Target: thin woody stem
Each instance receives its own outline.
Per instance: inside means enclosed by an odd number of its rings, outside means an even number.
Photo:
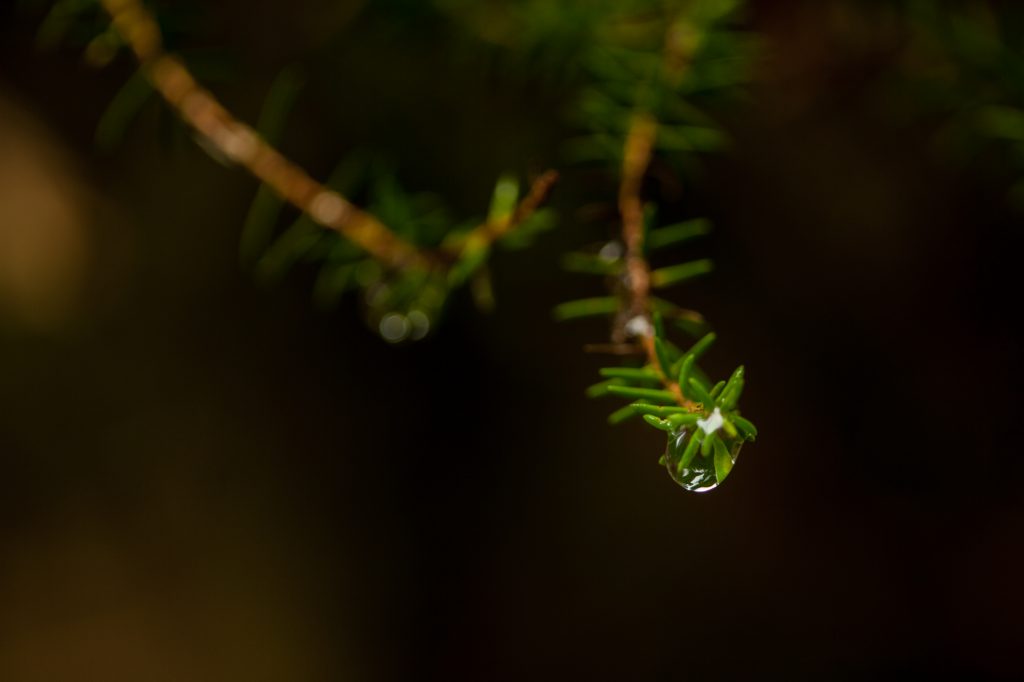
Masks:
[[[625,255],[626,275],[624,314],[619,317],[625,321],[642,318],[650,328],[650,307],[651,274],[649,264],[644,254],[644,211],[641,193],[643,181],[651,162],[658,129],[657,121],[650,115],[641,113],[634,116],[626,141],[619,194],[619,206],[622,222],[622,236],[626,251]],[[674,396],[679,405],[691,410],[697,410],[697,404],[685,397],[679,384],[669,376],[670,368],[662,367],[651,332],[641,334],[641,344],[650,364],[658,373],[663,384]]]
[[[484,247],[497,241],[516,229],[532,217],[546,200],[560,176],[556,171],[548,170],[535,179],[526,195],[511,213],[497,220],[488,220],[472,230],[451,247],[457,252]]]
[[[176,112],[219,155],[241,166],[285,200],[327,229],[333,230],[360,247],[385,266],[396,269],[414,268],[433,269],[446,267],[451,257],[444,259],[401,238],[374,216],[356,206],[339,193],[326,187],[278,151],[249,126],[239,121],[207,90],[199,85],[183,63],[164,51],[160,31],[154,18],[139,0],[101,0],[115,27],[133,52],[152,86]],[[477,243],[496,240],[525,221],[545,199],[557,176],[550,172],[538,178],[528,195],[503,225],[485,223],[472,232]]]
[[[649,363],[658,374],[665,388],[671,392],[679,405],[691,411],[699,411],[700,405],[686,398],[680,385],[670,374],[671,368],[663,367],[656,349],[651,321],[651,269],[644,252],[645,219],[642,195],[643,183],[652,162],[659,129],[658,121],[652,114],[641,111],[633,115],[625,143],[618,200],[622,229],[622,239],[625,249],[624,303],[617,320],[613,341],[622,342],[627,336],[625,325],[638,318],[644,321],[645,333],[640,335],[640,343]],[[685,47],[679,39],[679,32],[674,22],[666,37],[664,76],[671,81],[679,81],[686,66]]]
[[[637,317],[649,317],[650,277],[650,268],[644,254],[644,209],[641,194],[643,181],[651,162],[658,131],[657,121],[650,115],[641,113],[634,116],[626,139],[618,201],[622,225],[622,237],[625,248],[626,281],[627,279],[625,310],[628,320]]]

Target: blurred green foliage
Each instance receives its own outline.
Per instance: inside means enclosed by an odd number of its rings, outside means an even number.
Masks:
[[[904,85],[908,85],[915,107],[939,125],[941,148],[964,161],[992,151],[1001,155],[1017,177],[1011,181],[1009,199],[1019,209],[1024,209],[1024,51],[1024,9],[1019,3],[973,0],[966,2],[938,2],[934,0],[914,0],[907,3],[906,15],[909,39],[902,56]]]

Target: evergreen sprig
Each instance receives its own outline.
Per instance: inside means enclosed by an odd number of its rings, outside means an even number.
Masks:
[[[712,384],[697,363],[716,338],[708,333],[685,351],[676,346],[667,331],[667,323],[691,334],[705,326],[702,317],[653,294],[712,272],[712,262],[702,259],[653,268],[650,259],[655,252],[685,244],[708,233],[711,227],[705,219],[656,226],[656,207],[644,194],[650,167],[656,158],[675,162],[692,154],[722,148],[727,136],[693,102],[698,95],[739,85],[745,76],[744,61],[753,48],[729,24],[741,8],[739,0],[699,0],[692,2],[633,0],[609,12],[583,62],[591,77],[583,92],[576,117],[590,132],[567,145],[570,157],[577,162],[601,162],[615,169],[618,182],[617,206],[621,224],[621,241],[612,241],[596,251],[568,254],[564,264],[568,270],[605,277],[612,289],[608,296],[565,303],[554,310],[560,320],[605,316],[612,318],[612,343],[595,349],[644,358],[639,366],[602,368],[603,381],[586,390],[590,397],[610,396],[630,401],[608,418],[613,425],[641,415],[646,423],[669,434],[667,451],[662,460],[675,480],[688,489],[702,491],[717,487],[730,473],[741,445],[756,438],[756,427],[740,415],[739,402],[745,383],[745,368],[739,367],[728,379]]]
[[[611,295],[566,303],[555,311],[560,320],[604,316],[612,318],[612,339],[604,350],[641,357],[639,364],[601,369],[603,381],[587,390],[590,396],[612,396],[628,402],[609,418],[614,424],[636,416],[670,436],[663,460],[673,478],[688,489],[702,491],[718,486],[729,475],[741,445],[756,438],[756,428],[739,413],[746,372],[741,366],[727,379],[713,384],[697,364],[714,340],[701,316],[654,294],[711,273],[712,261],[700,259],[652,268],[650,256],[706,235],[711,227],[705,219],[658,225],[657,207],[645,190],[654,159],[686,164],[696,154],[723,148],[728,137],[697,104],[710,93],[731,91],[743,81],[752,43],[732,26],[742,0],[571,0],[563,6],[543,0],[473,6],[462,0],[434,0],[442,9],[469,17],[485,39],[532,53],[551,43],[573,52],[581,74],[576,117],[583,134],[565,145],[572,161],[602,163],[616,170],[621,239],[594,251],[566,255],[566,269],[607,278]],[[482,307],[490,305],[492,294],[486,263],[495,245],[522,246],[553,222],[541,207],[557,177],[552,171],[537,177],[525,193],[513,175],[498,179],[487,216],[474,223],[454,223],[435,196],[403,190],[393,170],[357,156],[346,159],[327,182],[321,184],[283,156],[275,146],[302,81],[292,71],[283,72],[271,90],[256,129],[241,123],[204,88],[180,59],[165,52],[161,28],[140,0],[98,0],[112,23],[90,42],[128,50],[138,59],[146,84],[164,99],[215,157],[246,169],[262,183],[248,214],[241,246],[241,259],[265,278],[277,278],[299,261],[315,262],[320,269],[315,288],[316,299],[329,304],[351,288],[363,291],[372,324],[386,340],[396,342],[424,337],[452,290],[468,284]],[[136,80],[116,99],[115,122],[124,121],[147,97],[146,87]],[[690,334],[704,333],[685,351],[671,341],[667,325]],[[80,15],[97,0],[60,0],[60,7]],[[283,232],[277,228],[287,204],[301,213]]]
[[[92,18],[100,7],[111,17],[109,25],[89,42],[90,47],[100,41],[114,50],[103,63],[109,62],[120,48],[128,49],[139,62],[144,79],[194,132],[201,145],[222,162],[243,167],[262,183],[250,209],[242,242],[242,261],[257,261],[260,272],[274,276],[302,258],[322,264],[316,287],[317,299],[328,303],[353,286],[364,290],[371,323],[387,341],[396,342],[424,337],[453,289],[469,284],[479,305],[488,307],[493,297],[486,262],[495,245],[506,243],[519,248],[552,224],[551,215],[541,208],[558,177],[552,170],[537,176],[523,196],[517,179],[509,175],[498,180],[488,215],[480,223],[453,224],[432,196],[404,192],[391,172],[375,176],[367,192],[370,206],[360,209],[343,190],[343,179],[351,180],[352,165],[340,167],[331,182],[320,183],[278,151],[274,144],[298,87],[293,74],[283,73],[272,89],[258,127],[253,129],[236,119],[208,90],[201,86],[184,62],[166,52],[160,24],[140,0],[58,0],[42,26],[45,39],[65,34],[78,22]],[[101,125],[100,141],[115,138],[116,129],[144,103],[150,93],[140,80],[133,79],[118,96]],[[298,209],[302,215],[279,238],[273,239],[274,225],[286,203]]]

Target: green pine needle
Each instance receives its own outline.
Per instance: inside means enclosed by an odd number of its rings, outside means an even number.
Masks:
[[[601,297],[567,302],[556,307],[553,312],[555,319],[559,321],[566,321],[614,314],[619,309],[619,300],[613,297]]]
[[[709,258],[655,270],[651,274],[651,281],[653,286],[657,288],[663,288],[679,284],[707,274],[713,271],[713,263]]]
[[[655,401],[661,403],[670,404],[675,402],[675,395],[669,391],[664,390],[640,388],[629,386],[609,386],[608,391],[611,395],[636,400],[646,400]]]
[[[689,221],[655,229],[649,232],[646,239],[647,248],[653,251],[681,244],[711,233],[711,222],[705,219],[696,219]]]

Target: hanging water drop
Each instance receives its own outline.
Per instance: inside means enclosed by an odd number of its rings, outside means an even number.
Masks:
[[[431,324],[429,316],[424,312],[420,310],[411,310],[408,315],[407,318],[411,326],[410,338],[414,341],[419,341],[426,337],[430,331]]]
[[[736,460],[743,443],[742,438],[725,443],[725,451],[718,453],[713,452],[706,456],[702,455],[700,444],[695,440],[693,431],[686,428],[682,428],[669,434],[666,452],[662,459],[671,478],[686,490],[701,493],[710,491],[718,487],[728,474]],[[716,458],[719,460],[716,467]]]
[[[600,259],[607,263],[613,263],[621,259],[625,251],[621,243],[617,241],[610,241],[601,248],[598,255]]]
[[[396,344],[406,340],[412,330],[412,326],[409,320],[405,315],[395,312],[386,314],[380,321],[379,326],[379,333],[387,342]]]

